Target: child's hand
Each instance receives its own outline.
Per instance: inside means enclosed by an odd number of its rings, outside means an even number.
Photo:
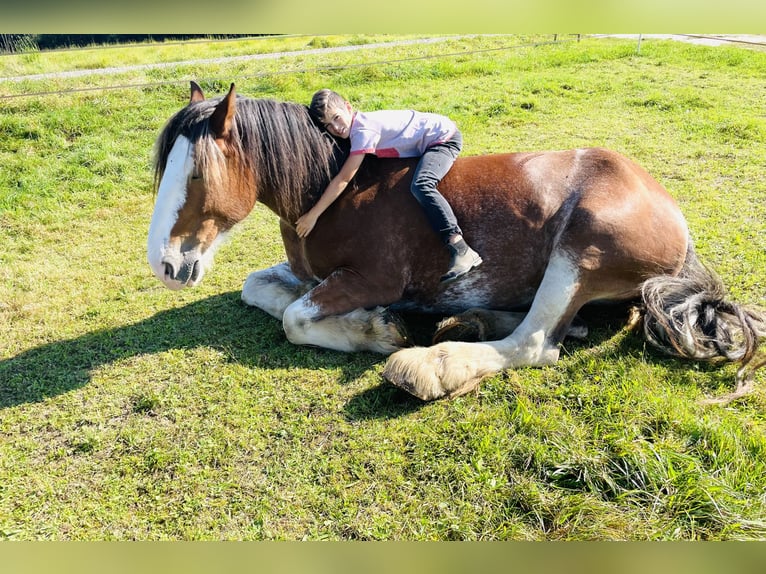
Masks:
[[[313,216],[309,213],[307,213],[302,216],[296,221],[296,231],[299,237],[303,238],[307,236],[313,229],[316,223],[317,218]]]

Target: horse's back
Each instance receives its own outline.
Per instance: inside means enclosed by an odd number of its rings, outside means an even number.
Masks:
[[[660,272],[674,272],[682,264],[687,241],[685,223],[672,197],[639,166],[615,151],[598,148],[543,152],[523,152],[459,157],[438,187],[453,208],[468,243],[481,254],[484,264],[447,288],[438,284],[438,278],[447,265],[448,256],[408,189],[417,160],[369,159],[339,209],[327,211],[324,231],[317,225],[317,241],[312,249],[316,261],[322,260],[321,276],[339,264],[357,266],[363,274],[397,292],[416,307],[453,310],[467,305],[500,308],[520,307],[532,301],[554,251],[565,253],[596,287],[599,277],[606,279],[601,295],[623,297],[635,294],[642,279]]]
[[[554,250],[567,253],[578,267],[596,277],[616,276],[606,293],[621,297],[637,294],[638,283],[654,274],[678,272],[684,260],[688,239],[686,223],[676,202],[662,186],[635,162],[614,151],[600,147],[560,151],[519,153],[467,157],[459,159],[440,187],[455,210],[459,221],[471,243],[491,265],[497,265],[504,275],[518,277],[523,284],[537,285]]]

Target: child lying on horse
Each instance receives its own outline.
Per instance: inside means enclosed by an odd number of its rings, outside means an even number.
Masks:
[[[366,154],[373,154],[379,157],[421,157],[414,172],[410,190],[424,210],[431,227],[438,233],[451,254],[450,266],[440,281],[451,281],[463,275],[482,263],[482,259],[465,241],[452,209],[436,187],[452,166],[462,147],[462,137],[454,122],[445,116],[408,110],[385,110],[365,113],[353,110],[351,104],[336,93],[324,88],[313,95],[310,111],[315,120],[333,136],[350,140],[350,154],[338,174],[333,178],[316,204],[295,222],[299,237],[306,237],[313,229],[319,216],[337,199],[357,172]]]

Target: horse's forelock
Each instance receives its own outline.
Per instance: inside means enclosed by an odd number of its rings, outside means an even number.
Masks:
[[[167,164],[167,159],[177,138],[182,135],[186,136],[192,142],[198,141],[207,131],[207,120],[213,111],[217,100],[213,99],[193,103],[180,110],[168,120],[157,138],[154,151],[154,185],[155,193],[158,188]]]

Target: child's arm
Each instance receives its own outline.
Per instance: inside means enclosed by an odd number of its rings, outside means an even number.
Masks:
[[[319,216],[334,202],[345,189],[360,167],[365,155],[360,153],[349,156],[340,171],[331,181],[316,204],[305,214],[296,221],[296,228],[297,234],[301,237],[306,237],[313,229]]]

